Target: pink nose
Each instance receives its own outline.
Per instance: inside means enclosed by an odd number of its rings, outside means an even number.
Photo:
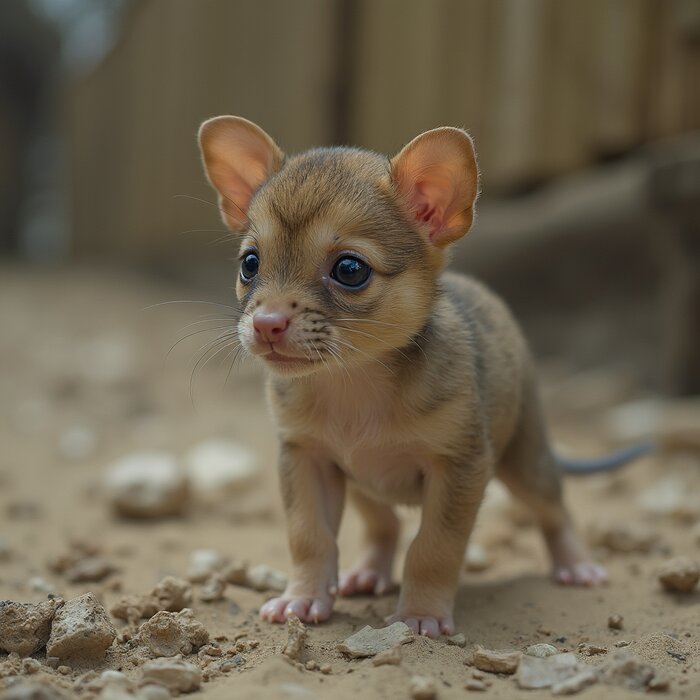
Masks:
[[[274,343],[280,341],[289,326],[290,318],[284,314],[279,312],[256,312],[253,317],[253,325],[257,339],[264,342]]]

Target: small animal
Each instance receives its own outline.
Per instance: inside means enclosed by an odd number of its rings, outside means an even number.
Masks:
[[[337,595],[380,594],[389,589],[399,530],[394,504],[420,505],[421,525],[407,552],[396,613],[390,621],[402,620],[417,633],[431,637],[454,633],[453,605],[466,546],[488,481],[495,475],[532,509],[550,553],[556,582],[593,587],[606,581],[606,570],[590,559],[563,500],[559,463],[552,452],[543,420],[532,359],[521,331],[504,303],[475,279],[444,271],[448,248],[470,230],[480,183],[472,139],[462,129],[443,127],[420,134],[392,158],[352,147],[319,148],[287,157],[265,131],[241,117],[221,116],[203,123],[199,135],[204,167],[227,227],[241,234],[237,291],[242,310],[237,330],[243,348],[267,366],[267,394],[279,441],[279,472],[293,569],[285,592],[261,606],[261,618],[276,623],[294,615],[306,623],[329,619]],[[357,563],[339,576],[336,538],[346,496],[362,515],[364,549]],[[600,462],[572,464],[576,472],[612,467],[636,455],[632,449]]]

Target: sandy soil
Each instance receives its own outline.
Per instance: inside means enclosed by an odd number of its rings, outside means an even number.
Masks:
[[[284,525],[275,476],[275,444],[262,397],[260,373],[247,365],[234,370],[225,386],[227,368],[214,359],[197,372],[190,399],[190,379],[195,360],[192,356],[212,335],[198,335],[181,344],[166,360],[167,349],[202,316],[222,309],[178,303],[143,311],[148,305],[170,300],[198,298],[192,290],[161,281],[97,269],[34,270],[0,267],[0,599],[39,601],[46,597],[35,576],[67,600],[91,589],[108,607],[122,595],[148,591],[165,575],[185,576],[192,551],[206,546],[228,557],[288,568]],[[286,629],[258,622],[256,613],[266,595],[229,585],[221,602],[203,603],[195,596],[193,611],[213,637],[243,634],[260,645],[244,651],[245,662],[237,669],[204,683],[200,692],[209,700],[235,696],[255,698],[409,698],[409,678],[417,673],[435,678],[440,698],[459,698],[470,693],[462,687],[473,671],[464,663],[474,643],[497,649],[521,649],[538,641],[575,651],[585,641],[613,651],[616,641],[630,641],[629,650],[671,680],[665,697],[700,698],[700,593],[679,595],[662,592],[654,572],[670,555],[700,556],[693,501],[679,512],[651,514],[640,505],[640,495],[672,476],[684,481],[690,501],[700,494],[700,455],[665,452],[630,465],[620,473],[567,481],[568,498],[583,531],[619,526],[634,535],[641,526],[651,529],[654,539],[645,552],[619,553],[597,547],[596,554],[610,567],[611,585],[594,591],[559,588],[548,580],[546,559],[538,535],[520,512],[494,498],[484,508],[474,540],[484,545],[491,563],[483,572],[464,572],[456,607],[457,629],[467,637],[466,649],[422,638],[401,648],[402,665],[374,667],[369,660],[346,661],[335,649],[336,644],[367,623],[378,627],[394,607],[397,597],[339,599],[331,622],[310,629],[306,657],[331,666],[330,674],[299,669],[280,656]],[[140,449],[163,448],[180,454],[202,439],[228,437],[250,447],[259,457],[260,474],[255,483],[236,494],[197,499],[184,517],[148,522],[121,520],[113,515],[103,496],[103,468],[116,458]],[[612,370],[574,376],[564,363],[542,365],[546,401],[556,441],[573,454],[590,455],[606,449],[605,412],[611,402],[639,397],[637,390]],[[94,541],[116,572],[100,583],[69,583],[47,565],[75,539]],[[511,677],[487,674],[491,684],[483,695],[496,699],[551,697],[550,691],[519,691]],[[357,519],[348,511],[341,534],[342,563],[348,563],[357,550]],[[67,457],[66,434],[77,428],[97,438],[82,458]],[[135,678],[139,669],[115,646],[95,669],[120,668]],[[637,692],[597,684],[581,693],[586,698],[639,697]],[[63,688],[72,688],[88,669],[77,664],[59,679]],[[405,512],[404,548],[417,524],[417,513]],[[607,627],[611,614],[624,617],[622,631]],[[592,665],[605,662],[602,655],[584,659]],[[41,672],[50,680],[57,674],[47,669]]]

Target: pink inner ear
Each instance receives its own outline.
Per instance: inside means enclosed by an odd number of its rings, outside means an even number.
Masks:
[[[417,183],[414,187],[413,200],[416,220],[429,225],[429,237],[431,241],[441,232],[444,227],[444,221],[443,212],[438,212],[438,204],[434,193],[429,192],[431,188],[424,183]]]

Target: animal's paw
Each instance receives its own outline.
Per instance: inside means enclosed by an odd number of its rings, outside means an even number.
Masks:
[[[606,584],[608,580],[607,570],[603,566],[593,562],[582,561],[564,566],[555,566],[553,574],[555,581],[562,585],[572,585],[577,586],[592,587]]]
[[[288,596],[284,595],[267,601],[260,609],[260,617],[268,622],[279,623],[285,622],[290,617],[298,617],[300,621],[307,623],[319,623],[329,619],[332,612],[334,600],[331,595],[316,597],[308,597]]]
[[[341,572],[340,576],[339,589],[340,594],[344,596],[350,596],[360,594],[366,594],[383,595],[392,589],[391,574],[390,567],[383,569],[380,567],[358,566],[352,568],[345,572]]]
[[[398,613],[386,619],[388,624],[398,621],[403,621],[415,634],[429,637],[434,639],[442,635],[453,635],[455,629],[454,620],[452,615],[441,617],[436,617],[421,615],[413,615],[409,613],[405,614]]]

